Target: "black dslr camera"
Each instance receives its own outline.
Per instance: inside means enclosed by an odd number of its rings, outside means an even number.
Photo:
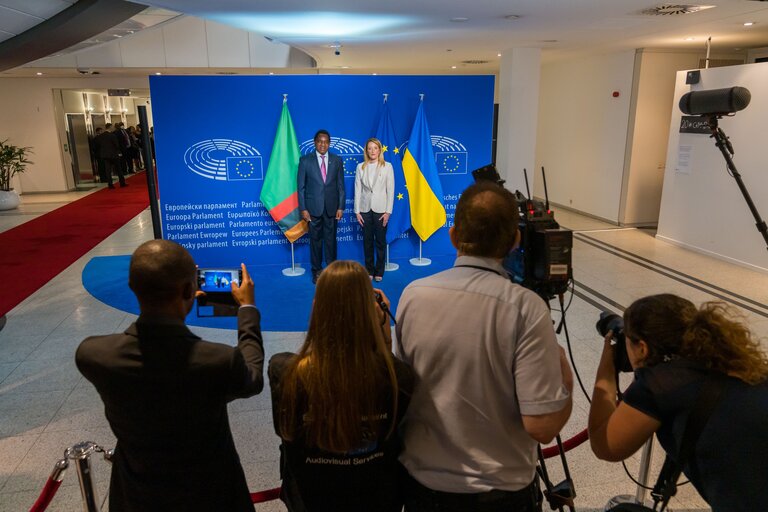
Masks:
[[[613,313],[606,311],[602,311],[596,326],[597,331],[604,337],[610,331],[612,331],[612,335],[614,350],[614,366],[617,372],[632,372],[633,370],[626,349],[624,326],[622,317]]]
[[[519,246],[508,255],[503,264],[513,281],[535,292],[546,300],[566,292],[572,276],[572,248],[573,244],[572,231],[560,228],[554,217],[554,212],[549,209],[548,200],[544,202],[526,198],[519,190],[515,194],[520,212],[518,228],[522,237]],[[503,186],[504,182],[493,164],[471,171],[475,181],[488,180]],[[544,180],[546,197],[546,182]]]

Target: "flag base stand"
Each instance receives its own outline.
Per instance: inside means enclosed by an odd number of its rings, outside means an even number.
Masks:
[[[386,262],[384,267],[385,271],[395,271],[399,269],[399,264],[393,263],[390,262],[389,257],[389,244],[387,244],[386,249]]]
[[[299,265],[295,263],[294,247],[294,243],[292,242],[290,243],[291,249],[291,267],[283,269],[282,272],[283,275],[289,277],[296,277],[305,274],[306,270]]]
[[[418,258],[412,258],[409,260],[412,266],[427,266],[432,263],[431,259],[422,257],[422,242],[420,239],[419,244],[419,254]]]
[[[291,277],[295,277],[303,275],[306,273],[306,269],[303,268],[299,266],[294,266],[296,267],[286,268],[282,270],[282,274],[285,276]]]

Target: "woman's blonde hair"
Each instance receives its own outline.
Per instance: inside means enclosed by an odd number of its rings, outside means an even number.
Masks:
[[[307,335],[298,355],[288,367],[282,379],[281,414],[279,421],[281,436],[288,440],[300,438],[308,445],[332,452],[343,453],[359,447],[378,436],[382,417],[389,421],[387,436],[394,432],[398,389],[392,355],[382,329],[372,287],[366,270],[357,262],[337,260],[324,270],[318,281]],[[382,390],[391,390],[391,400],[386,403],[382,401]]]
[[[367,150],[368,144],[372,142],[377,145],[380,151],[377,163],[378,166],[383,166],[385,163],[384,156],[384,152],[382,143],[376,138],[371,138],[366,141],[364,155],[364,163],[367,164],[371,162],[369,159]]]
[[[625,333],[632,343],[644,340],[650,352],[643,363],[649,367],[672,357],[681,357],[693,361],[713,370],[736,377],[749,384],[757,384],[768,379],[768,357],[743,321],[731,320],[740,316],[734,309],[721,302],[706,302],[698,309],[692,302],[672,294],[659,294],[636,300],[624,313]]]

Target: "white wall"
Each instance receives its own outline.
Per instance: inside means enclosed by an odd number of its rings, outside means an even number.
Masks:
[[[558,61],[542,66],[536,153],[536,171],[538,177],[542,165],[546,168],[550,201],[614,222],[618,222],[619,209],[629,117],[634,64],[634,50],[600,55],[571,61]],[[534,194],[543,197],[542,180],[537,178]],[[619,91],[619,98],[612,97],[612,91]]]
[[[36,77],[34,78],[0,78],[0,140],[10,139],[12,144],[32,147],[34,152],[31,158],[33,162],[21,176],[19,187],[22,193],[62,191],[69,190],[73,184],[67,182],[67,175],[70,171],[68,160],[65,166],[61,151],[63,140],[59,138],[58,131],[65,123],[63,117],[56,116],[53,89],[67,89],[148,88],[148,78],[120,78],[98,77],[76,78],[56,78]],[[82,104],[82,94],[78,94]]]
[[[766,172],[768,129],[765,120],[768,108],[768,63],[761,63],[701,70],[701,83],[691,86],[685,85],[685,72],[677,73],[660,216],[657,236],[665,240],[763,271],[768,271],[768,253],[765,242],[755,227],[755,222],[735,181],[726,171],[724,159],[708,134],[678,134],[681,114],[677,106],[680,97],[690,90],[704,90],[740,86],[748,88],[752,94],[751,104],[744,110],[720,121],[720,126],[730,138],[735,151],[734,162],[762,218],[768,217],[768,176]],[[680,145],[692,147],[690,173],[676,171]]]
[[[675,89],[676,71],[697,68],[699,56],[695,53],[687,53],[646,50],[638,50],[635,61],[635,86],[633,92],[632,118],[630,122],[630,137],[623,183],[623,201],[620,208],[619,221],[622,225],[656,225],[658,220],[667,150],[669,123],[672,112],[672,100]]]

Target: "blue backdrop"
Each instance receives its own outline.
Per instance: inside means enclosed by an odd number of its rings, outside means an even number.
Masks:
[[[455,254],[447,235],[459,193],[472,182],[470,171],[491,162],[493,107],[493,76],[231,76],[211,77],[150,76],[163,236],[188,248],[200,266],[235,266],[241,262],[252,264],[290,264],[290,245],[259,201],[259,197],[285,93],[302,154],[313,151],[312,137],[319,128],[327,129],[332,135],[331,150],[344,159],[347,191],[346,211],[338,230],[338,258],[362,261],[362,233],[353,215],[354,171],[363,156],[363,143],[375,134],[383,104],[383,94],[388,94],[388,106],[400,148],[405,148],[419,103],[419,96],[422,92],[443,191],[448,223],[424,243],[424,256]],[[390,245],[390,259],[409,258],[418,255],[418,238],[411,229]],[[297,262],[309,262],[307,234],[295,243]]]

